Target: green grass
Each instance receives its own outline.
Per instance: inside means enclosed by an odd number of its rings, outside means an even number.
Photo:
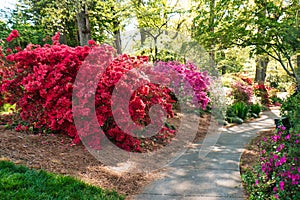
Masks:
[[[0,199],[4,200],[8,199],[37,200],[64,199],[65,200],[81,200],[85,199],[92,200],[92,199],[99,200],[118,200],[125,199],[125,197],[118,194],[116,192],[104,190],[100,188],[93,186],[87,184],[74,178],[67,176],[58,175],[46,172],[42,170],[37,170],[39,171],[28,169],[27,167],[16,165],[10,162],[4,161],[0,161]]]

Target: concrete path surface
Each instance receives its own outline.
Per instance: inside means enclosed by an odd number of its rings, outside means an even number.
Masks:
[[[254,138],[257,132],[274,127],[274,118],[278,118],[279,114],[279,110],[272,110],[263,113],[260,118],[250,122],[224,129],[216,145],[212,146],[210,151],[205,158],[199,157],[199,149],[201,145],[197,148],[189,149],[180,157],[170,165],[166,176],[152,183],[145,188],[142,193],[134,197],[135,200],[177,200],[181,199],[188,200],[227,200],[231,199],[236,200],[245,198],[241,182],[239,166],[239,161],[245,146],[248,143]]]

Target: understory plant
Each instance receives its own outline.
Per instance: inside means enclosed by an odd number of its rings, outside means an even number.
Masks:
[[[249,112],[249,107],[246,103],[242,102],[237,102],[232,105],[228,107],[227,112],[227,116],[230,117],[238,117],[242,119],[243,120],[245,120],[246,119]]]
[[[292,126],[295,130],[300,131],[300,93],[296,93],[291,96],[284,102],[283,103],[281,107],[281,115],[288,118],[289,121]]]
[[[254,91],[253,89],[255,95],[259,97],[261,97],[261,104],[264,105],[270,105],[269,93],[270,87],[267,86],[263,83],[259,83],[252,86],[254,87]]]
[[[255,103],[257,104],[251,104],[250,107],[250,112],[255,114],[255,115],[259,116],[260,113],[262,109],[260,105],[261,104]]]

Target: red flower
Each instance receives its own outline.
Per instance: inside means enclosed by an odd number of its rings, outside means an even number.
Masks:
[[[92,46],[97,44],[96,43],[94,40],[89,40],[88,43],[88,45]]]
[[[60,36],[60,32],[57,32],[56,35],[53,36],[52,39],[53,44],[58,44],[59,42]]]
[[[12,31],[6,39],[7,42],[10,42],[16,38],[19,37],[19,34],[17,30],[12,30]]]

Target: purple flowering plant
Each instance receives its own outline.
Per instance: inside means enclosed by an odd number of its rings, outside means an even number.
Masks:
[[[271,200],[280,199],[300,199],[300,143],[299,145],[300,137],[300,133],[292,130],[288,130],[283,126],[279,126],[273,136],[266,138],[258,144],[260,151],[260,162],[252,170],[245,173],[242,177],[245,184],[245,188],[249,195],[249,199],[273,199]]]

